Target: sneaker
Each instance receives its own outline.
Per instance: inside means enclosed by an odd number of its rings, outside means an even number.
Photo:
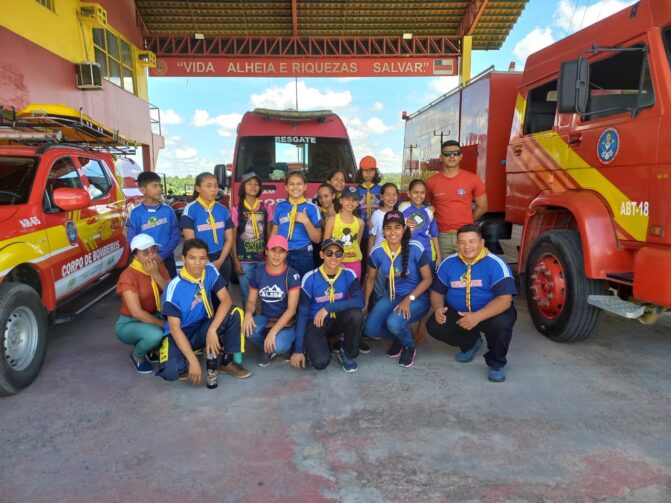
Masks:
[[[358,371],[358,365],[354,359],[346,355],[345,351],[341,348],[338,352],[338,357],[341,363],[342,370],[347,373],[352,373]]]
[[[411,347],[403,347],[400,356],[399,361],[399,365],[403,367],[409,368],[414,364],[414,360],[416,352],[415,346]]]
[[[386,355],[392,358],[396,358],[400,356],[403,348],[402,347],[400,343],[395,339],[394,340],[388,351],[387,349]]]
[[[463,352],[458,352],[455,356],[455,361],[462,363],[467,363],[471,362],[474,358],[478,350],[482,347],[483,343],[482,339],[479,337],[474,345],[470,350]]]
[[[188,372],[178,373],[178,379],[179,381],[183,381],[188,380]]]
[[[360,341],[359,344],[359,352],[363,354],[367,354],[371,352],[371,350],[370,346],[366,343],[362,341]]]
[[[270,365],[272,361],[272,360],[276,355],[276,353],[266,353],[264,352],[261,356],[259,361],[258,364],[260,367],[265,367]]]
[[[219,372],[228,374],[239,379],[244,379],[249,377],[253,374],[246,369],[240,364],[232,361],[224,365],[219,365]]]
[[[129,358],[135,369],[138,373],[144,374],[153,373],[153,368],[151,364],[143,358],[138,364],[133,357],[131,352]]]
[[[505,370],[502,368],[494,369],[496,368],[489,368],[488,375],[488,380],[492,382],[504,382],[505,380]]]
[[[158,363],[159,361],[159,357],[158,353],[154,350],[150,350],[146,355],[146,360],[151,363]]]

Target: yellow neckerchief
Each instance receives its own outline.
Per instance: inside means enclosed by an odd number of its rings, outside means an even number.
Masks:
[[[367,217],[367,221],[370,221],[372,213],[371,196],[371,189],[376,185],[372,182],[363,182],[360,186],[366,190],[366,205]]]
[[[131,263],[130,268],[141,273],[142,274],[150,277],[152,290],[154,295],[154,299],[156,304],[156,311],[161,311],[161,305],[160,294],[158,284],[149,273],[145,271],[142,265],[138,259],[135,257]]]
[[[468,311],[471,312],[471,300],[470,295],[471,291],[471,280],[472,266],[483,259],[488,255],[488,249],[485,247],[483,247],[476,257],[472,261],[468,261],[459,251],[458,256],[466,266],[466,272],[462,275],[461,280],[465,282],[466,286],[466,303]]]
[[[295,223],[299,205],[307,201],[304,196],[297,199],[293,199],[292,197],[289,197],[288,202],[292,204],[292,208],[289,214],[289,220],[288,239],[291,239],[293,234]]]
[[[249,205],[246,198],[244,200],[244,207],[249,210],[250,218],[252,225],[255,239],[259,239],[260,235],[257,221],[256,217],[257,213],[256,211],[260,205],[260,200],[256,199],[253,206]]]
[[[180,272],[180,277],[194,284],[198,285],[205,307],[208,318],[212,318],[214,313],[213,314],[213,309],[208,298],[207,292],[205,288],[205,278],[206,270],[204,268],[200,278],[196,278],[189,273],[184,266]]]
[[[338,271],[333,279],[329,278],[325,270],[323,265],[318,268],[324,280],[328,282],[330,286],[329,291],[329,300],[332,305],[335,301],[335,295],[334,284],[340,275],[342,271],[342,267],[339,268]],[[330,314],[330,318],[335,318],[336,314],[332,312]]]
[[[397,257],[401,255],[402,248],[401,244],[395,253],[396,254],[392,254],[391,250],[388,243],[386,239],[382,241],[382,248],[385,253],[390,259],[389,282],[389,288],[390,300],[395,300],[395,282],[394,261]]]
[[[211,226],[213,235],[214,243],[217,244],[219,243],[216,230],[216,224],[214,216],[212,211],[217,201],[213,201],[209,204],[204,201],[199,195],[196,200],[208,213],[208,219]]]

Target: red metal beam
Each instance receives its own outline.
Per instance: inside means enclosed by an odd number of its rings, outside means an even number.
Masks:
[[[291,5],[292,3],[292,19],[293,35],[294,37],[298,37],[298,29],[297,8],[297,0],[292,0]]]
[[[456,34],[460,37],[472,34],[477,24],[489,1],[490,0],[470,0],[466,8],[466,10],[460,26]]]
[[[197,40],[189,36],[145,36],[146,47],[160,57],[198,57],[205,56],[226,58],[247,57],[276,57],[280,56],[295,57],[354,57],[358,58],[375,57],[443,57],[460,55],[460,36],[442,36],[414,37],[410,40],[405,40],[400,37],[249,37],[208,36],[205,40]]]

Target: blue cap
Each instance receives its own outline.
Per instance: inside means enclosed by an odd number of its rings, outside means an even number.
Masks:
[[[254,171],[243,174],[241,178],[242,183],[244,183],[253,178],[256,178],[261,184],[261,180],[260,178]]]
[[[334,238],[331,238],[324,240],[321,245],[321,250],[325,250],[328,246],[332,245],[336,245],[344,251],[344,244],[339,240]]]
[[[348,197],[353,198],[358,200],[359,199],[359,195],[358,191],[355,187],[351,186],[346,186],[343,190],[341,196],[342,197]]]

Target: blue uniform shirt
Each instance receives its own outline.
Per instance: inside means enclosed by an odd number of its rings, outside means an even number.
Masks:
[[[168,205],[162,203],[156,206],[148,206],[142,203],[132,209],[127,219],[126,224],[128,228],[128,243],[132,240],[135,235],[142,233],[150,235],[159,246],[159,253],[162,259],[164,260],[172,256],[174,251],[180,240],[180,230],[174,210]]]
[[[273,219],[273,223],[278,226],[278,234],[283,236],[288,239],[289,247],[289,251],[296,250],[300,250],[312,244],[308,233],[304,225],[297,222],[295,223],[292,238],[288,238],[289,224],[289,215],[293,206],[289,201],[285,200],[278,203],[275,208]],[[321,214],[318,206],[309,201],[307,201],[298,205],[297,211],[301,212],[305,211],[307,215],[314,227],[320,228],[321,224]]]
[[[162,297],[162,314],[167,317],[171,316],[180,318],[182,330],[193,324],[198,323],[207,317],[207,312],[198,285],[185,279],[178,275],[168,283]],[[205,287],[211,307],[212,305],[212,297],[228,285],[224,277],[220,275],[216,267],[208,263],[205,268]],[[169,325],[166,321],[164,328],[164,334],[170,333]]]
[[[402,267],[402,253],[397,254],[394,258],[394,279],[396,298],[407,295],[415,289],[422,279],[420,271],[421,267],[431,264],[431,259],[428,253],[418,241],[412,240],[409,243],[409,252],[407,269],[408,273],[405,278],[401,277]],[[368,260],[368,264],[378,270],[378,274],[383,274],[385,279],[385,288],[388,293],[389,283],[390,259],[383,249],[381,244],[374,247],[370,253]],[[429,295],[427,290],[423,295]]]
[[[225,241],[225,231],[234,227],[229,211],[226,207],[219,203],[215,203],[212,209],[215,222],[218,243],[214,243],[214,238],[209,218],[208,212],[198,201],[193,201],[186,206],[183,211],[180,222],[183,229],[192,229],[195,233],[195,237],[201,239],[207,243],[210,256],[214,255],[218,255],[223,248]]]
[[[486,257],[474,264],[471,273],[471,311],[475,312],[481,309],[497,296],[506,295],[516,295],[516,290],[514,280],[509,266],[499,257],[490,253]],[[463,312],[467,312],[466,297],[466,285],[462,277],[466,271],[466,266],[457,254],[452,254],[442,261],[434,278],[433,290],[444,295],[446,303],[450,308]]]
[[[431,237],[438,237],[439,231],[435,217],[433,212],[426,206],[418,208],[408,201],[405,201],[398,205],[398,210],[403,213],[406,220],[406,225],[409,221],[413,221],[416,225],[414,228],[411,238],[420,242],[425,249],[431,253],[431,260],[436,260],[436,254],[431,241]]]
[[[366,197],[367,193],[367,189],[358,184],[357,188],[359,195],[359,204],[356,213],[363,220],[366,225],[363,235],[364,238],[368,236],[368,222],[367,199]],[[379,207],[381,203],[381,187],[379,184],[375,184],[370,188],[371,200],[371,216]]]
[[[255,270],[250,280],[249,284],[250,288],[256,289],[262,302],[261,307],[262,315],[275,320],[280,318],[287,309],[288,305],[288,292],[300,288],[301,284],[300,276],[296,270],[287,265],[282,273],[274,275],[268,272],[265,264],[260,264]]]

